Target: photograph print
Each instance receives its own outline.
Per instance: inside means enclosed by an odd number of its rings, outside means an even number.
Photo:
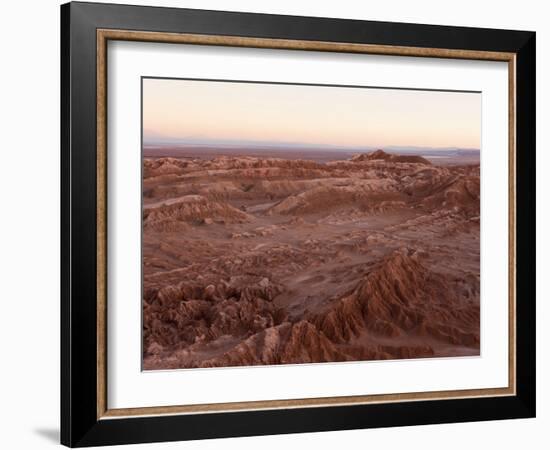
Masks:
[[[155,370],[480,356],[480,186],[481,94],[477,92],[215,80],[155,78],[142,77],[142,368]]]

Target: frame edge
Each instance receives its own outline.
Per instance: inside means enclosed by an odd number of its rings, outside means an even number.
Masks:
[[[60,249],[60,281],[61,293],[60,342],[61,346],[60,369],[60,443],[67,446],[71,446],[71,418],[72,414],[70,381],[71,377],[70,360],[70,342],[71,338],[70,327],[70,188],[70,131],[71,127],[70,118],[70,81],[71,77],[70,70],[70,19],[71,7],[70,3],[60,5],[60,110],[61,114],[60,129],[61,148],[60,155],[60,172],[61,176],[60,189],[61,212]]]
[[[72,328],[73,318],[81,318],[82,309],[76,312],[70,306],[74,300],[72,286],[73,255],[79,255],[71,246],[75,239],[72,228],[74,219],[71,193],[75,184],[72,178],[73,165],[79,168],[83,160],[72,162],[74,115],[70,104],[76,104],[73,98],[71,83],[76,79],[72,69],[77,67],[74,44],[77,25],[85,25],[79,35],[86,33],[100,25],[95,14],[88,21],[83,14],[90,10],[107,12],[112,5],[87,3],[61,5],[61,443],[68,446],[84,446],[159,441],[159,434],[149,427],[157,429],[176,423],[175,419],[157,417],[92,421],[83,409],[88,407],[88,402],[80,403],[82,383],[73,386],[74,376],[82,373],[83,364],[77,360],[73,367],[73,340],[75,333],[80,336],[76,342],[81,344],[82,333]],[[518,62],[516,67],[518,79],[517,102],[517,115],[523,120],[518,124],[516,139],[517,168],[516,176],[525,180],[518,185],[518,197],[525,206],[517,209],[518,216],[515,228],[528,234],[520,239],[518,234],[518,259],[525,268],[518,272],[517,296],[525,300],[518,308],[518,313],[527,322],[519,327],[517,339],[522,337],[517,359],[522,353],[525,357],[517,363],[518,392],[515,397],[496,402],[503,408],[493,413],[495,419],[534,417],[536,412],[535,381],[535,320],[534,289],[535,199],[534,195],[535,139],[535,33],[515,32],[521,34],[523,45],[517,50]],[[300,427],[289,423],[290,416],[297,419],[306,413],[299,409],[281,421],[288,425],[260,424],[256,432],[245,430],[235,422],[247,419],[245,413],[235,413],[229,421],[235,425],[229,432],[224,425],[217,435],[209,430],[193,431],[193,423],[201,423],[201,419],[192,416],[188,422],[191,429],[174,430],[166,435],[165,441],[171,440],[321,431],[387,426],[383,422],[376,424],[366,422],[367,409],[358,407],[333,408],[335,417],[341,411],[349,418],[347,411],[356,411],[359,417],[345,425],[341,419],[335,419],[337,423],[328,425],[320,407],[307,421],[307,425]],[[451,403],[459,410],[454,414],[444,414],[440,419],[432,419],[430,413],[421,412],[421,416],[412,420],[409,424],[441,423],[451,420],[458,422],[467,421],[490,420],[482,417],[482,412],[487,412],[490,406],[468,400],[467,405],[479,404],[480,412],[470,419],[462,417],[469,408],[466,404],[449,401],[447,409]],[[258,423],[261,416],[267,422],[270,417],[274,420],[282,415],[272,411],[257,414],[251,423]],[[399,406],[398,411],[413,411],[418,408]],[[95,371],[84,384],[97,380]],[[392,426],[403,425],[398,418]],[[518,101],[524,93],[525,99]],[[112,427],[118,427],[119,434]]]

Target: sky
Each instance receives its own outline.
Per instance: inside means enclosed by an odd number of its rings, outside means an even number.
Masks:
[[[290,143],[297,144],[346,147],[369,147],[410,146],[437,148],[450,147],[479,149],[481,136],[481,93],[476,93],[324,86],[314,86],[143,78],[143,137],[145,145],[177,143],[240,142]]]

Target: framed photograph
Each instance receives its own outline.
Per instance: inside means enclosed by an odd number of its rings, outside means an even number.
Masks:
[[[71,3],[61,6],[62,221],[61,376],[61,441],[70,447],[535,417],[535,32],[85,3]]]

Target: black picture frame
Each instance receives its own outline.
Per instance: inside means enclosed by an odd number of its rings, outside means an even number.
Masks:
[[[61,6],[61,444],[73,447],[321,431],[534,417],[536,408],[535,341],[535,33],[531,32],[320,18],[73,2]],[[504,52],[516,54],[516,276],[516,395],[511,396],[297,408],[200,414],[184,414],[102,419],[97,417],[97,358],[97,219],[96,58],[98,29],[132,30],[297,40]]]

